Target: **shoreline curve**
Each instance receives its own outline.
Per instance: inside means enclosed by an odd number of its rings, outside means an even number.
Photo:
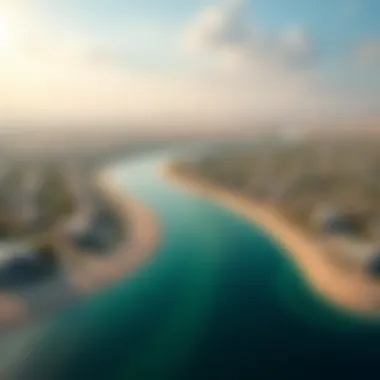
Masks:
[[[198,194],[219,204],[255,225],[260,227],[279,244],[286,256],[294,262],[309,287],[325,301],[331,305],[369,319],[380,319],[380,282],[370,278],[362,273],[350,272],[344,270],[336,265],[320,247],[301,232],[274,209],[269,206],[263,206],[245,197],[219,187],[199,178],[193,178],[187,174],[183,173],[175,167],[174,163],[163,165],[162,172],[165,179],[187,191]]]
[[[143,266],[156,253],[160,240],[160,231],[159,224],[154,213],[138,200],[122,193],[116,185],[114,180],[106,173],[99,177],[98,185],[109,200],[113,202],[115,209],[119,210],[124,228],[128,230],[129,237],[123,243],[112,255],[102,258],[98,258],[88,255],[82,262],[80,268],[72,273],[72,282],[79,295],[93,293],[114,283],[129,276]],[[82,254],[78,253],[79,258]]]
[[[97,184],[107,199],[111,201],[121,217],[124,229],[128,230],[128,237],[112,254],[100,258],[88,255],[81,251],[77,250],[57,232],[55,238],[59,259],[65,267],[65,275],[68,280],[72,292],[71,299],[65,306],[69,307],[79,299],[96,293],[111,286],[121,280],[127,278],[144,266],[156,254],[160,241],[160,225],[154,213],[140,201],[125,194],[117,186],[114,179],[106,172],[102,172],[97,179]],[[10,292],[1,291],[0,296],[0,334],[32,322],[37,318],[28,305],[28,300]],[[48,306],[43,315],[38,315],[38,318],[43,318],[56,314],[57,310],[50,312]],[[46,283],[47,288],[50,283]]]

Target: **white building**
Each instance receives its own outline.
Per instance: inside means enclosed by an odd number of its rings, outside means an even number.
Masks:
[[[34,250],[30,243],[26,242],[0,242],[0,267],[8,262],[12,259],[17,258],[29,257],[33,257]]]

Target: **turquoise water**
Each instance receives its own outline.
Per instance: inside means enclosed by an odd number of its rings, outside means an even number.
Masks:
[[[75,307],[51,322],[38,346],[25,357],[16,378],[34,380],[104,379],[108,380],[187,379],[325,379],[338,376],[353,379],[376,378],[380,352],[380,327],[349,316],[324,303],[309,289],[296,269],[279,248],[264,232],[214,203],[183,191],[166,182],[157,175],[157,166],[165,159],[152,157],[144,161],[128,162],[115,168],[114,175],[121,188],[137,197],[154,210],[162,225],[163,239],[154,260],[132,278],[128,279]]]

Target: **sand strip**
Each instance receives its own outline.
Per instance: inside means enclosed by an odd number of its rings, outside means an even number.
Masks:
[[[151,211],[135,199],[128,197],[115,186],[113,178],[106,173],[100,176],[99,185],[104,193],[112,202],[116,210],[119,210],[123,225],[128,234],[128,238],[118,247],[116,252],[101,258],[89,253],[79,252],[67,242],[62,243],[61,251],[72,263],[71,267],[69,271],[70,281],[79,294],[87,294],[96,292],[100,289],[120,280],[130,275],[150,259],[157,250],[160,235],[159,230],[159,225],[155,217]]]
[[[266,231],[284,248],[284,252],[294,261],[311,287],[327,301],[335,305],[367,317],[378,317],[380,313],[380,283],[362,274],[347,272],[335,264],[333,260],[329,259],[329,255],[320,248],[316,243],[309,239],[305,235],[292,225],[273,208],[256,203],[252,200],[223,189],[197,178],[192,178],[169,165],[163,168],[164,175],[167,179],[186,190],[197,193],[217,202],[250,221],[257,226],[261,227]]]
[[[130,275],[153,257],[157,250],[160,234],[158,222],[152,212],[139,202],[128,197],[117,188],[112,177],[106,174],[101,174],[99,184],[104,193],[113,203],[115,207],[120,213],[125,230],[128,231],[128,237],[121,243],[116,252],[107,255],[103,257],[96,257],[92,254],[77,251],[63,236],[56,236],[56,246],[60,254],[61,260],[66,269],[67,276],[75,296],[83,296],[94,293]],[[35,317],[28,306],[27,301],[9,292],[1,292],[0,297],[0,331],[17,326],[29,321]],[[49,310],[48,304],[45,310]]]

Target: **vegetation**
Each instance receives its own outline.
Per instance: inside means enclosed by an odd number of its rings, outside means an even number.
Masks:
[[[52,276],[58,272],[60,263],[56,243],[56,235],[65,224],[63,222],[82,210],[89,210],[90,219],[86,231],[77,231],[79,236],[66,236],[77,250],[85,250],[78,242],[94,247],[103,253],[113,252],[113,250],[125,235],[119,215],[113,203],[105,197],[92,181],[94,173],[86,170],[65,167],[57,163],[41,165],[33,168],[26,164],[14,164],[0,180],[0,240],[9,242],[9,248],[5,244],[5,249],[18,249],[17,244],[13,247],[13,243],[20,241],[28,241],[30,252],[16,252],[0,265],[0,287],[6,289],[31,285]],[[88,252],[96,253],[95,249]]]
[[[339,139],[325,138],[291,141],[274,141],[264,144],[257,142],[249,147],[238,148],[209,153],[196,160],[183,160],[176,165],[177,170],[194,177],[204,180],[233,191],[255,201],[274,207],[288,219],[302,229],[322,238],[321,233],[328,232],[316,228],[312,221],[312,214],[321,207],[329,205],[331,213],[325,216],[326,227],[334,225],[334,215],[346,220],[341,226],[351,226],[347,230],[350,239],[364,239],[373,243],[374,248],[380,236],[380,139],[355,139],[339,136]],[[331,231],[338,230],[331,227]]]
[[[36,200],[43,226],[50,226],[52,227],[74,212],[76,204],[74,196],[64,178],[62,171],[55,167],[49,167],[45,174],[43,185],[37,195]]]

